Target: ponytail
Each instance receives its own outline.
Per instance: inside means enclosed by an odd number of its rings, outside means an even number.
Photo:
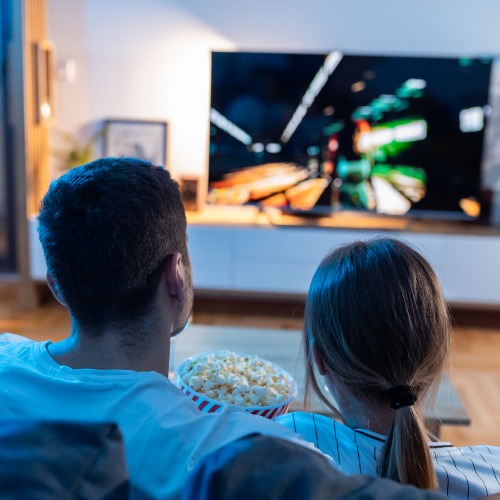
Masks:
[[[393,425],[382,451],[379,463],[378,474],[382,477],[391,479],[404,484],[410,484],[422,489],[436,489],[438,485],[427,440],[427,434],[413,406],[403,406],[396,410]]]

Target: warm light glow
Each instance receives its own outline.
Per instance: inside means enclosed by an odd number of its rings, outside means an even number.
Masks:
[[[359,81],[353,84],[352,83],[351,90],[354,93],[360,92],[366,88],[366,83],[363,81]]]
[[[151,89],[151,94],[143,93],[139,110],[127,110],[132,114],[138,114],[150,116],[164,116],[171,125],[169,129],[169,164],[173,175],[195,176],[201,178],[202,186],[206,179],[206,166],[208,162],[209,143],[209,126],[216,127],[209,122],[210,102],[210,74],[211,50],[235,50],[234,43],[220,35],[211,27],[186,13],[188,17],[181,27],[173,29],[174,33],[156,35],[159,43],[151,45],[148,50],[156,54],[144,58],[144,53],[135,60],[134,78],[140,81],[127,81],[127,85],[133,88],[135,93],[137,88]],[[143,64],[149,65],[144,70],[139,66]],[[160,95],[165,97],[162,101],[157,101]],[[138,101],[131,96],[131,103]],[[148,80],[144,82],[144,74],[148,76]],[[112,115],[119,113],[115,110]],[[143,102],[147,102],[147,108]]]
[[[474,198],[463,198],[459,201],[459,205],[466,215],[476,218],[480,216],[481,210],[481,206],[479,202]]]
[[[47,119],[51,117],[52,113],[51,107],[49,103],[47,102],[45,102],[40,105],[40,114],[43,119]]]
[[[324,108],[323,113],[326,116],[332,116],[335,112],[335,108],[332,106],[328,106]]]

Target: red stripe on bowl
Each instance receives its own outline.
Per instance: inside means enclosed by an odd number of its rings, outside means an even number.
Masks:
[[[269,411],[269,409],[265,409],[267,410],[264,410],[261,416],[265,417]]]
[[[270,419],[272,419],[275,415],[278,409],[279,408],[275,408],[272,412],[268,417]]]
[[[221,406],[216,404],[215,404],[209,409],[208,413],[213,413],[217,411],[217,410],[221,408]]]
[[[209,403],[209,402],[205,400],[198,406],[199,410],[203,410]]]

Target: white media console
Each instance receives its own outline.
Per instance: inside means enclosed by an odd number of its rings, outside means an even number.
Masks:
[[[410,223],[379,218],[360,217],[304,220],[299,218],[283,217],[277,221],[262,213],[237,209],[211,210],[188,214],[188,233],[195,288],[197,292],[222,296],[241,295],[304,296],[308,289],[311,278],[322,257],[337,245],[357,239],[384,234],[392,235],[410,242],[426,256],[434,267],[442,284],[446,299],[450,304],[483,307],[500,307],[500,231],[496,228],[443,224]],[[31,275],[34,280],[45,280],[45,264],[36,232],[36,222],[31,219]]]

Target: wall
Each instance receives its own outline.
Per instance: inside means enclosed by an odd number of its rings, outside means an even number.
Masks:
[[[58,152],[68,145],[61,137],[63,133],[86,134],[81,129],[86,127],[90,122],[91,118],[90,103],[89,56],[86,44],[86,3],[79,0],[48,0],[47,5],[47,26],[48,38],[55,43],[57,83],[56,89],[55,124],[52,134],[52,151],[56,153],[53,163],[56,169],[59,165]],[[69,80],[62,74],[65,64],[73,64],[76,69],[75,79],[71,82],[71,75],[68,75]]]
[[[413,2],[360,0],[287,0],[254,0],[250,2],[218,0],[48,0],[49,37],[56,43],[59,65],[68,59],[76,61],[77,75],[75,83],[61,81],[59,87],[57,129],[83,133],[88,125],[108,117],[169,120],[168,163],[174,174],[206,175],[209,93],[209,54],[211,49],[226,50],[236,49],[259,50],[314,51],[322,52],[335,48],[351,52],[427,55],[500,54],[500,39],[497,35],[500,4],[497,0],[422,0]]]
[[[6,173],[7,169],[5,140],[6,128],[6,115],[5,90],[7,81],[5,72],[6,44],[7,34],[4,28],[0,33],[0,60],[2,63],[0,70],[0,156],[0,259],[4,256],[6,244],[5,231],[5,223],[7,208],[7,198]],[[5,26],[7,23],[7,15],[0,5],[0,26]]]

